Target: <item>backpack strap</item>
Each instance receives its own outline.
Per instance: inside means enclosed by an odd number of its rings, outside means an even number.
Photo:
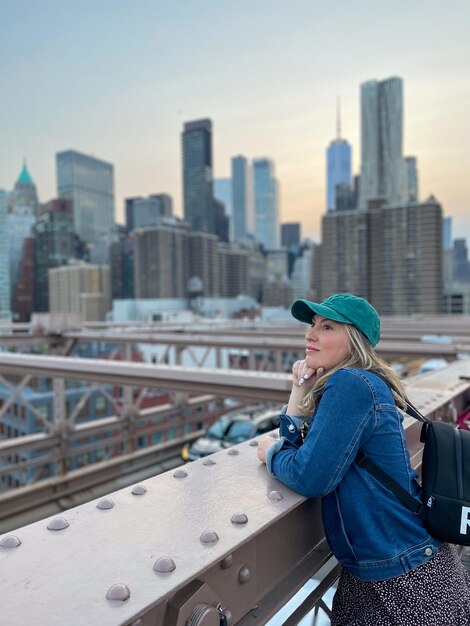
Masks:
[[[410,510],[419,517],[423,518],[424,512],[424,508],[420,500],[414,497],[396,481],[365,454],[359,450],[354,460],[358,466],[363,468],[387,488]],[[427,425],[432,422],[420,413],[411,403],[407,402],[406,409],[406,413],[415,419]],[[398,394],[398,390],[394,386],[387,378],[378,372],[371,371],[386,383],[389,388]]]
[[[421,502],[410,494],[397,482],[388,474],[377,465],[366,455],[362,451],[358,451],[355,461],[358,466],[363,468],[387,488],[409,509],[416,515],[421,516],[423,506]]]
[[[414,405],[407,401],[406,406],[405,412],[409,415],[415,419],[424,423],[430,423],[430,420],[420,413]],[[372,373],[381,379],[391,390],[400,395],[396,387],[382,374],[374,370],[371,370],[371,374]]]

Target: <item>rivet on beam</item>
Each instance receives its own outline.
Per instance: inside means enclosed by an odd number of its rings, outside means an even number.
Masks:
[[[201,535],[200,540],[203,544],[213,544],[215,543],[220,539],[215,531],[208,530],[210,531],[206,531]]]
[[[221,561],[220,565],[222,569],[226,569],[230,568],[233,564],[233,555],[231,554],[229,555],[228,555]]]
[[[243,584],[248,582],[249,581],[251,577],[251,573],[248,567],[244,566],[240,569],[238,577],[239,581],[239,582]]]
[[[48,529],[52,531],[59,531],[64,529],[68,527],[70,525],[69,524],[65,519],[61,517],[57,517],[50,521],[48,525],[47,526]]]
[[[208,458],[204,460],[202,464],[205,466],[212,466],[216,464],[216,463],[213,459],[209,458]]]
[[[165,556],[158,558],[153,567],[154,571],[161,574],[170,573],[176,569],[176,565],[174,561],[171,557]]]
[[[114,507],[114,503],[111,499],[107,498],[103,498],[98,502],[97,507],[98,509],[103,510],[108,510]]]
[[[3,537],[0,541],[0,547],[9,549],[17,547],[22,544],[21,543],[20,539],[14,535],[10,535]]]
[[[146,487],[142,485],[135,485],[132,490],[132,494],[135,495],[144,495],[147,491]]]
[[[246,514],[242,513],[237,513],[232,516],[231,521],[233,524],[238,525],[243,525],[247,523],[248,522],[248,518]]]
[[[110,588],[106,594],[106,599],[112,601],[117,601],[124,602],[129,599],[130,595],[130,591],[128,587],[122,583],[117,583]]]
[[[184,469],[180,468],[175,471],[173,475],[176,478],[184,478],[188,476],[188,472]]]

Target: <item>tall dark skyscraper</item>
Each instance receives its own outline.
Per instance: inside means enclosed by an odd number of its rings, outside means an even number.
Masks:
[[[292,246],[299,246],[301,237],[301,224],[298,222],[290,222],[288,223],[281,224],[281,245],[288,248]]]
[[[361,163],[360,208],[367,208],[369,200],[381,198],[392,204],[401,204],[405,199],[405,165],[403,157],[403,80],[398,77],[393,77],[380,82],[375,80],[369,81],[361,85]]]
[[[215,224],[213,190],[212,157],[212,122],[208,118],[185,123],[182,135],[183,167],[183,187],[184,217],[193,231],[215,233]]]
[[[68,263],[71,259],[76,258],[77,241],[73,228],[73,205],[71,200],[63,198],[57,198],[41,206],[38,220],[34,228],[34,263],[35,267],[34,284],[34,311],[44,312],[49,310],[49,285],[48,270]]]

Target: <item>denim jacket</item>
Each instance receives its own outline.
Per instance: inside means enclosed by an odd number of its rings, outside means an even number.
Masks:
[[[429,560],[436,552],[441,542],[429,536],[420,519],[402,504],[395,495],[354,462],[358,449],[362,451],[413,495],[419,498],[420,489],[416,473],[411,466],[403,426],[403,415],[396,406],[390,390],[384,381],[371,372],[352,368],[345,368],[336,372],[329,378],[315,411],[303,445],[300,433],[303,417],[281,414],[280,439],[267,449],[266,464],[269,473],[295,491],[307,497],[322,497],[322,511],[325,534],[334,555],[345,569],[362,579],[381,580],[401,575]]]

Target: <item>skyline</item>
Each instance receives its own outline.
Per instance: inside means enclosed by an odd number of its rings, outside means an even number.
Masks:
[[[421,201],[433,193],[453,222],[453,237],[470,237],[470,199],[465,177],[470,168],[470,86],[468,67],[470,48],[465,28],[470,12],[468,2],[454,0],[445,8],[433,0],[406,4],[401,0],[389,6],[354,7],[340,0],[333,8],[318,2],[239,3],[225,7],[211,0],[185,3],[184,10],[167,2],[105,0],[97,5],[89,0],[68,2],[66,13],[56,0],[41,3],[0,0],[0,18],[7,26],[0,41],[0,81],[3,97],[0,125],[0,188],[12,190],[25,157],[42,203],[56,196],[55,153],[71,148],[114,164],[116,220],[124,222],[124,197],[167,192],[173,197],[176,215],[182,216],[181,132],[186,121],[209,117],[213,122],[214,178],[230,177],[230,157],[242,154],[249,159],[268,157],[274,161],[280,188],[280,222],[301,221],[303,234],[319,241],[321,216],[325,213],[326,149],[336,134],[336,97],[341,97],[342,135],[352,146],[353,175],[360,171],[360,83],[399,75],[404,80],[404,155],[417,157]]]

